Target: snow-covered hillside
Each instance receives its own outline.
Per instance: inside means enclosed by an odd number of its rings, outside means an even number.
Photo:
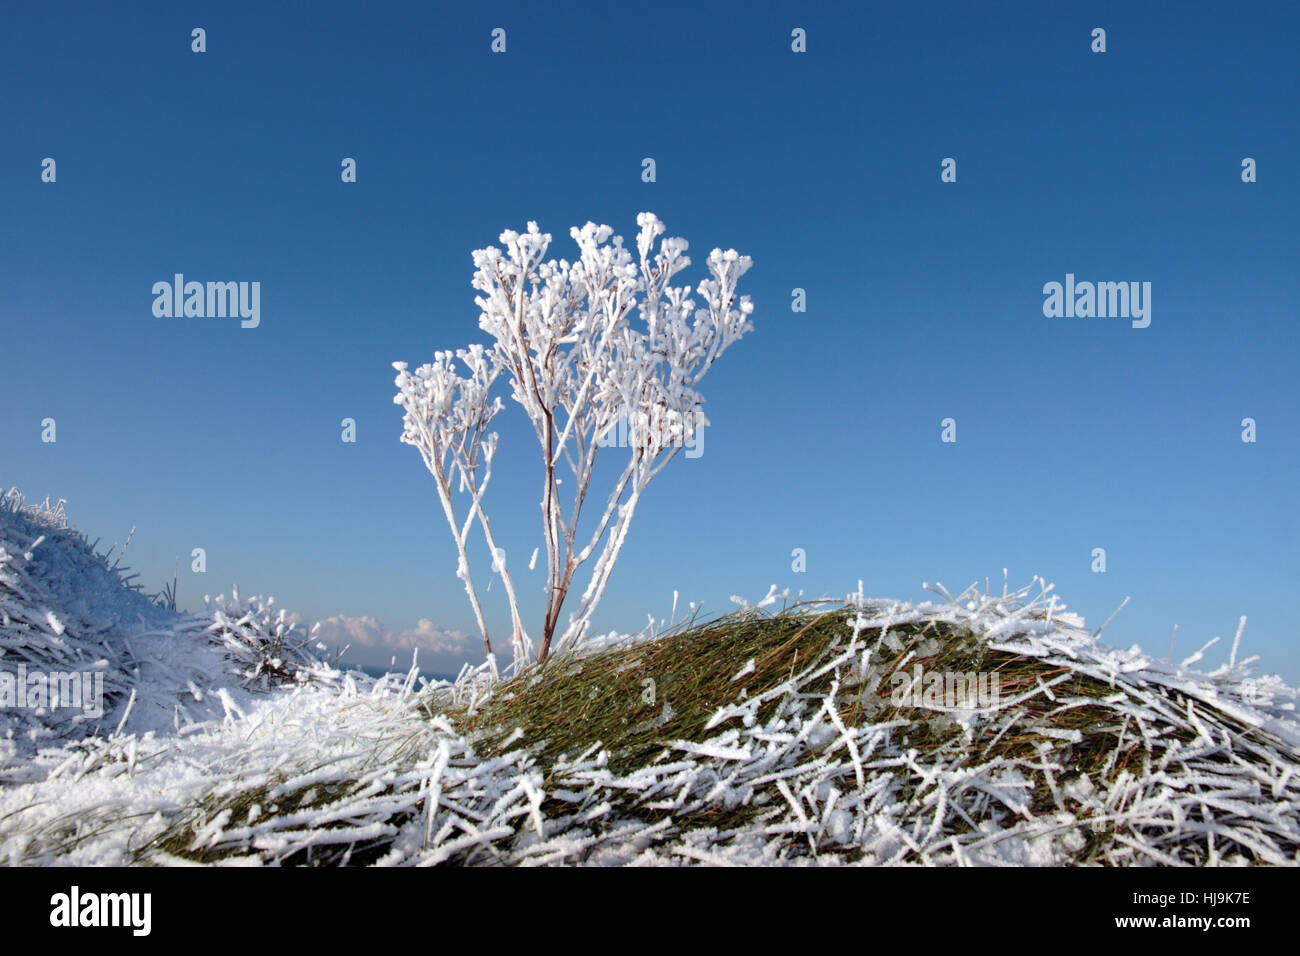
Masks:
[[[171,612],[142,593],[112,558],[98,552],[80,531],[70,528],[61,503],[27,504],[16,489],[0,498],[0,675],[76,675],[85,689],[86,706],[53,706],[48,692],[39,700],[32,688],[22,688],[25,706],[0,706],[0,772],[11,776],[37,748],[121,730],[128,733],[173,732],[195,723],[223,717],[231,703],[247,706],[249,695],[273,685],[300,680],[335,681],[338,675],[312,657],[306,636],[284,620],[284,616],[267,601],[217,598],[202,615]],[[91,706],[92,687],[102,706]]]

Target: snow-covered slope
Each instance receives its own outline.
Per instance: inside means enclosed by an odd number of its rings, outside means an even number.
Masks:
[[[0,709],[0,774],[10,777],[37,748],[121,730],[128,732],[169,731],[225,715],[227,701],[239,701],[260,687],[301,679],[337,679],[300,646],[306,642],[267,601],[217,598],[204,614],[181,614],[162,607],[131,584],[129,576],[68,523],[62,504],[26,504],[16,489],[0,498],[0,682],[7,677],[16,692],[19,676],[35,683]],[[53,681],[51,675],[76,675],[85,692],[78,706],[54,706],[47,690],[43,699],[35,692],[36,683]]]

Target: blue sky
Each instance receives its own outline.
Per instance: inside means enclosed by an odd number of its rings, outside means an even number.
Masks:
[[[726,355],[704,383],[711,421],[701,458],[678,458],[649,490],[595,625],[629,631],[669,612],[673,590],[722,614],[732,593],[759,598],[771,583],[803,592],[923,598],[922,580],[958,589],[1008,568],[1014,585],[1041,573],[1095,627],[1131,594],[1106,638],[1164,654],[1176,623],[1180,658],[1249,615],[1243,649],[1300,683],[1297,378],[1297,8],[1291,4],[1000,4],[882,10],[859,4],[310,5],[159,4],[24,6],[0,30],[0,321],[3,331],[0,484],[67,499],[73,522],[107,544],[137,526],[128,559],[152,591],[195,546],[207,551],[206,574],[181,573],[183,606],[239,583],[311,618],[375,618],[381,630],[474,629],[431,480],[400,434],[390,364],[479,341],[470,253],[533,219],[555,236],[554,256],[573,256],[568,227],[594,219],[631,238],[637,212],[650,209],[693,245],[692,284],[715,245],[751,254],[755,331]],[[488,508],[537,619],[542,577],[522,569],[540,537],[535,441],[511,403]],[[179,272],[194,280],[261,282],[261,323],[153,316],[151,286]],[[1153,321],[1044,317],[1042,285],[1070,273],[1082,281],[1150,281]],[[497,627],[507,620],[497,587],[487,597]],[[942,158],[957,159],[957,183],[940,183]],[[340,182],[342,158],[357,159],[358,182]],[[1107,53],[1090,52],[1092,28],[1107,29]],[[207,53],[191,53],[191,28],[207,30]],[[340,442],[342,418],[357,420],[358,442]],[[492,28],[507,30],[507,52],[489,51]],[[1258,182],[1241,182],[1242,158],[1257,160]],[[42,158],[57,160],[57,182],[41,183]],[[1257,420],[1258,441],[1241,442],[1242,418]],[[807,30],[807,53],[790,51],[793,28]],[[957,420],[957,442],[939,441],[945,417]],[[40,441],[44,418],[57,420],[57,443]],[[807,312],[791,312],[793,288],[807,290]],[[657,182],[641,181],[642,158],[656,159]],[[806,550],[807,572],[792,572],[792,549]],[[1090,570],[1097,547],[1106,549],[1107,573]]]

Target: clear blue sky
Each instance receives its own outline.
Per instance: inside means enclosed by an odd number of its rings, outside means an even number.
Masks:
[[[110,543],[138,525],[129,559],[153,591],[194,546],[207,549],[207,575],[182,574],[181,599],[189,607],[237,582],[309,617],[372,616],[398,630],[425,618],[444,628],[473,629],[433,486],[414,449],[401,444],[390,364],[478,341],[470,253],[531,219],[556,236],[554,255],[573,256],[568,227],[594,219],[632,237],[637,211],[652,210],[693,246],[692,283],[714,245],[751,254],[755,329],[705,380],[712,424],[700,459],[678,459],[648,492],[596,625],[630,631],[668,612],[673,589],[721,614],[732,592],[759,598],[770,584],[821,593],[920,598],[925,579],[958,589],[1009,568],[1013,585],[1042,573],[1094,627],[1130,594],[1107,639],[1164,654],[1175,623],[1180,658],[1249,615],[1244,651],[1300,682],[1297,375],[1298,10],[1294,3],[819,5],[745,4],[104,4],[10,5],[0,35],[0,483],[67,499],[73,523]],[[542,576],[523,569],[540,537],[535,443],[509,401],[490,509],[537,620]],[[155,319],[151,286],[178,271],[192,279],[261,281],[261,327],[244,331],[235,319]],[[1044,317],[1042,286],[1069,273],[1081,280],[1152,282],[1152,322]],[[340,183],[341,158],[357,158],[358,183]],[[942,158],[958,160],[958,182],[940,183]],[[507,53],[489,52],[492,28],[507,29]],[[191,28],[207,29],[207,53],[190,52]],[[807,54],[790,52],[792,28],[807,29]],[[958,442],[940,443],[942,418],[956,418]],[[357,444],[340,442],[342,418],[358,421]],[[1090,52],[1090,30],[1107,29],[1107,53]],[[1258,161],[1258,183],[1241,182],[1242,157]],[[44,417],[57,419],[57,444],[39,441]],[[57,183],[40,182],[42,158],[57,160]],[[807,313],[790,311],[792,288],[807,289]],[[1258,442],[1241,442],[1242,418],[1257,420]],[[807,573],[791,572],[791,549],[806,549]],[[640,180],[645,156],[657,160],[657,183]],[[1091,572],[1096,547],[1106,548],[1107,573]]]

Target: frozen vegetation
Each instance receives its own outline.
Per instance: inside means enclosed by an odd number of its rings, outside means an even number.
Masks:
[[[749,257],[715,248],[705,260],[709,276],[694,287],[671,283],[691,263],[685,239],[663,237],[667,227],[651,212],[637,216],[636,256],[609,225],[587,224],[569,231],[580,252],[577,261],[545,259],[553,238],[530,221],[524,234],[509,229],[499,234],[506,251],[493,246],[473,252],[480,328],[494,343],[439,353],[411,373],[406,362],[395,362],[396,403],[404,409],[401,441],[416,447],[434,482],[458,554],[457,575],[464,585],[490,659],[494,652],[468,559],[467,542],[476,517],[511,611],[513,660],[530,659],[533,643],[524,625],[509,568],[496,542],[484,504],[500,435],[488,429],[505,405],[492,391],[499,377],[509,381],[511,397],[531,421],[541,454],[543,544],[546,557],[546,596],[536,660],[544,661],[553,647],[581,643],[617,562],[638,505],[648,487],[682,447],[694,443],[708,423],[698,386],[721,355],[753,328],[751,297],[737,293],[738,282],[753,264]],[[589,538],[578,523],[594,476],[598,452],[616,443],[627,456]],[[580,568],[594,558],[594,567],[566,628],[560,614]],[[464,519],[458,516],[457,498],[466,498]]]
[[[103,715],[58,708],[0,709],[0,858],[12,864],[715,864],[1300,864],[1300,736],[1295,691],[1276,678],[1251,678],[1235,640],[1226,662],[1205,672],[1197,655],[1180,665],[1103,644],[1039,582],[1020,590],[975,588],[919,605],[857,598],[771,612],[774,596],[721,621],[584,644],[506,680],[486,666],[434,686],[395,674],[377,680],[331,667],[269,601],[216,600],[200,615],[161,608],[67,522],[60,507],[30,506],[12,491],[0,509],[0,673],[26,669],[103,674]],[[982,707],[906,707],[889,700],[890,678],[919,664],[932,671],[994,671],[1001,677],[998,702]]]

